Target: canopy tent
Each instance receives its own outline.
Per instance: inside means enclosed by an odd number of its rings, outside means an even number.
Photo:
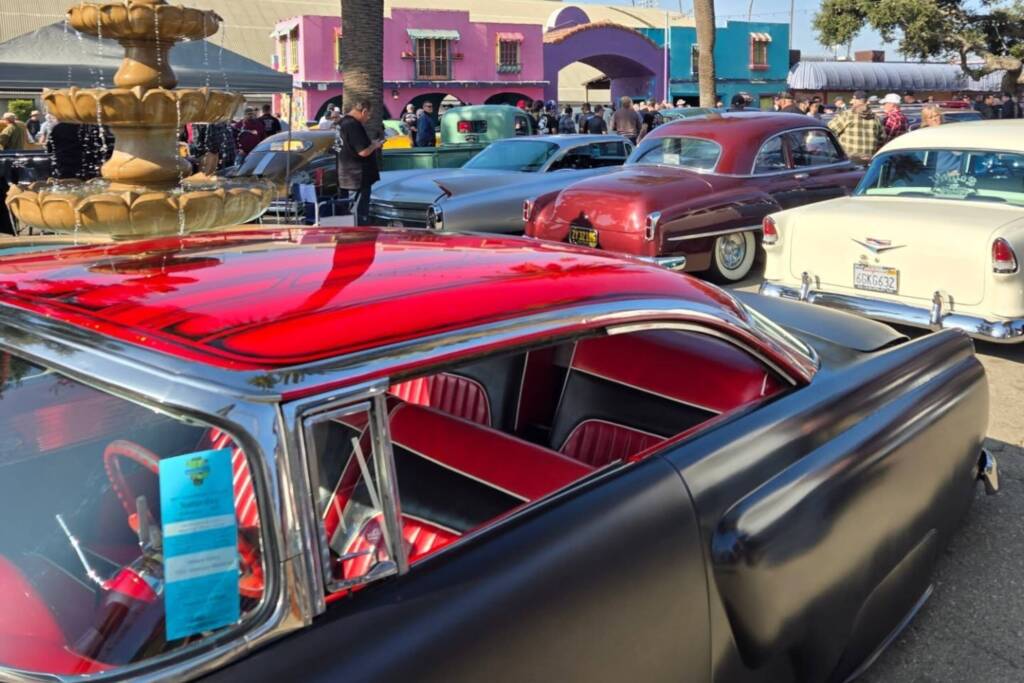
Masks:
[[[32,93],[47,87],[65,87],[69,85],[92,87],[102,84],[113,88],[113,77],[124,55],[124,50],[116,41],[84,35],[78,36],[73,29],[65,29],[63,23],[54,23],[0,44],[0,91]],[[268,93],[291,92],[292,78],[206,40],[179,43],[170,51],[170,61],[181,87],[199,87],[206,86],[246,93]]]
[[[952,64],[836,61],[811,61],[803,60],[791,69],[788,78],[788,85],[791,90],[824,91],[839,92],[861,90],[872,92],[902,92],[908,90],[919,92],[935,91],[939,92],[958,91],[989,92],[1000,91],[1003,71],[993,72],[978,80],[967,77],[959,66]]]

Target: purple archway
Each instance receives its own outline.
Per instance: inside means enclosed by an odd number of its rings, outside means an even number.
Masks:
[[[611,84],[611,95],[614,102],[622,95],[642,95],[661,100],[664,92],[664,71],[665,55],[662,48],[644,35],[627,27],[608,22],[591,22],[583,11],[575,6],[558,11],[552,18],[544,38],[545,80],[549,83],[545,88],[545,99],[557,99],[559,70],[573,63],[581,62],[593,67],[608,76]]]

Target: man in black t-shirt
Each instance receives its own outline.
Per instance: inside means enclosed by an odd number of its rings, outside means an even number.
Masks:
[[[372,104],[367,100],[358,100],[353,103],[351,110],[339,121],[336,145],[338,157],[338,188],[358,191],[357,201],[352,211],[358,226],[367,225],[369,221],[369,204],[371,187],[380,177],[375,153],[384,146],[384,138],[371,142],[364,125],[370,120]]]
[[[262,114],[259,118],[259,122],[262,124],[264,133],[263,140],[282,131],[282,126],[280,120],[273,116],[270,104],[262,106]]]

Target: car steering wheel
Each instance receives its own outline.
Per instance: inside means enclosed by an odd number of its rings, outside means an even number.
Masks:
[[[136,507],[136,496],[127,481],[121,464],[126,460],[133,462],[155,475],[159,473],[159,457],[151,451],[136,443],[126,440],[115,440],[106,447],[103,454],[103,463],[112,487],[118,497],[128,516],[128,524],[137,534],[139,530],[139,523]],[[251,542],[242,528],[238,531],[238,549],[240,557],[241,574],[239,580],[239,590],[244,597],[257,598],[262,596],[264,585],[263,567],[258,546],[258,537]]]

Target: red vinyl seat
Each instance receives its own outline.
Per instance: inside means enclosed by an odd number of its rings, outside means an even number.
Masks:
[[[578,424],[569,435],[560,449],[561,453],[593,467],[598,468],[640,452],[663,440],[660,436],[637,429],[599,419],[588,419]]]
[[[71,650],[64,634],[47,603],[17,566],[5,557],[0,556],[0,604],[4,606],[0,613],[0,665],[27,670],[44,671],[61,675],[79,675],[97,672],[108,669],[107,665],[76,654]]]
[[[492,425],[490,401],[484,387],[476,380],[460,375],[449,373],[440,373],[391,385],[389,393],[407,403],[434,408],[448,414],[487,426]]]

